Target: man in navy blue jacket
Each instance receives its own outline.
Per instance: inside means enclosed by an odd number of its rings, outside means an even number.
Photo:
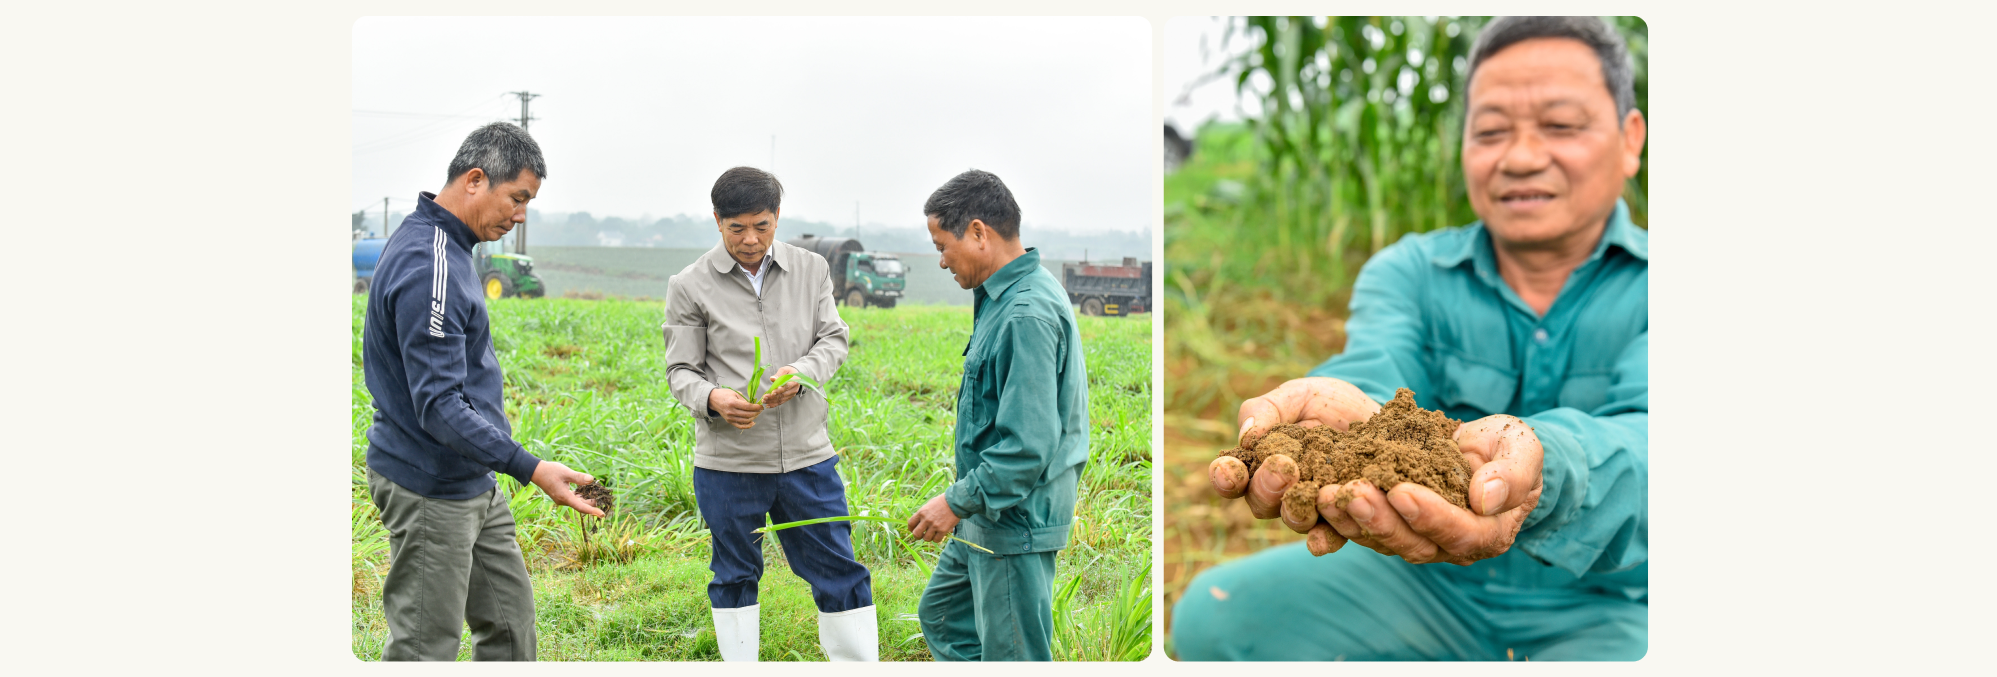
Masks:
[[[391,568],[381,596],[390,633],[382,660],[454,660],[464,624],[471,626],[474,660],[534,660],[536,644],[533,597],[506,495],[496,489],[494,470],[542,488],[554,502],[597,517],[604,513],[569,489],[594,480],[557,462],[537,460],[513,439],[503,411],[502,377],[492,345],[489,318],[471,254],[474,244],[497,240],[525,219],[526,204],[536,195],[547,170],[538,145],[518,126],[494,122],[469,135],[449,166],[447,184],[439,194],[421,193],[417,209],[390,235],[379,260],[365,316],[364,371],[376,412],[367,434],[370,494],[390,534]]]

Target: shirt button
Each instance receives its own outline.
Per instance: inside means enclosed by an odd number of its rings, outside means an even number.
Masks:
[[[1534,337],[1535,341],[1541,345],[1546,345],[1549,341],[1549,335],[1546,329],[1542,327],[1535,330]]]

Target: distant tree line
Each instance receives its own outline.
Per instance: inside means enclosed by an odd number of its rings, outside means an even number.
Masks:
[[[537,246],[583,247],[602,246],[704,249],[717,243],[718,233],[711,217],[682,215],[659,218],[596,217],[588,212],[543,212],[529,208],[527,237],[530,250]],[[1128,256],[1150,260],[1151,238],[1147,231],[1105,231],[1083,234],[1040,229],[1030,222],[1023,225],[1022,236],[1026,245],[1039,248],[1043,257],[1062,260],[1090,259],[1112,261]],[[916,226],[889,226],[871,223],[857,230],[862,243],[869,250],[909,253],[934,252],[926,230]],[[820,237],[854,237],[855,228],[798,218],[783,218],[779,237],[787,241],[809,233]],[[377,237],[383,235],[381,210],[353,212],[353,230]],[[398,225],[408,213],[390,210],[387,220]]]

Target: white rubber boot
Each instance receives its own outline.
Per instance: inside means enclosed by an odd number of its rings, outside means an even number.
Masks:
[[[819,614],[819,635],[822,648],[831,662],[877,662],[879,648],[877,618],[874,605],[840,612]]]
[[[758,662],[759,645],[759,604],[745,607],[729,609],[712,609],[719,651],[724,661]]]

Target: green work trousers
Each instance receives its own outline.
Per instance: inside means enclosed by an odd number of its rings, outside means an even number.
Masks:
[[[1425,661],[1430,660],[1635,661],[1647,654],[1648,603],[1616,592],[1565,587],[1547,588],[1521,587],[1501,574],[1500,569],[1542,567],[1516,549],[1481,565],[1493,584],[1465,575],[1479,570],[1447,564],[1413,565],[1351,543],[1324,557],[1312,557],[1302,543],[1292,543],[1209,569],[1194,578],[1172,612],[1172,638],[1179,661]]]
[[[994,555],[974,551],[960,542],[949,541],[921,598],[918,612],[925,639],[936,661],[1051,661],[1052,597],[1057,551]]]
[[[464,626],[470,625],[474,661],[535,660],[536,636],[533,590],[515,535],[515,522],[505,497],[495,489],[468,500],[446,500],[423,497],[370,470],[370,492],[389,534],[391,567],[381,596],[389,634],[381,660],[455,660]]]

